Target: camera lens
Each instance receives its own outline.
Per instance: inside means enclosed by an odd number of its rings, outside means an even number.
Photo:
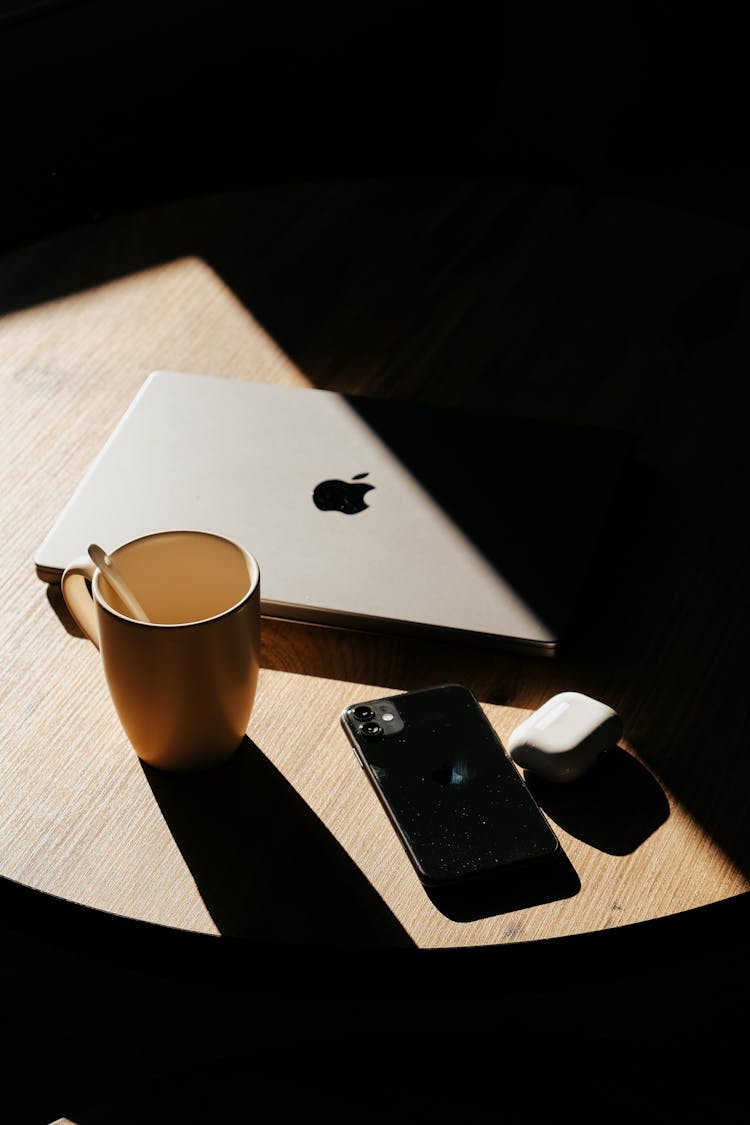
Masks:
[[[376,722],[365,722],[361,729],[362,736],[368,739],[377,739],[383,736],[383,728]]]
[[[361,722],[367,722],[374,718],[374,711],[369,705],[359,705],[354,707],[353,714],[356,719]]]

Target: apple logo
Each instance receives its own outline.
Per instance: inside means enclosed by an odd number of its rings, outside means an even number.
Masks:
[[[467,784],[475,779],[476,771],[463,760],[459,759],[451,763],[443,763],[432,771],[432,779],[440,785],[447,786],[459,786]]]
[[[313,491],[313,501],[318,508],[324,511],[335,510],[350,515],[359,513],[369,506],[364,499],[366,493],[375,487],[368,483],[357,483],[369,474],[364,472],[353,476],[350,482],[336,479],[327,480],[318,484]]]

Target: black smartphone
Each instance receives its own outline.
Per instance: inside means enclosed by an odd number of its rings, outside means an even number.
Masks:
[[[341,714],[342,724],[422,883],[429,888],[460,885],[551,858],[559,851],[559,841],[473,694],[463,685],[446,684],[351,704]]]

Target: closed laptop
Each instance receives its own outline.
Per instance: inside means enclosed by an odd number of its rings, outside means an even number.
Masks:
[[[263,614],[312,623],[451,638],[553,656],[569,629],[581,599],[628,460],[627,440],[617,431],[514,418],[478,410],[457,409],[165,370],[152,372],[36,552],[35,565],[42,580],[57,582],[66,564],[96,541],[109,551],[135,537],[170,528],[209,530],[238,540],[259,560]]]

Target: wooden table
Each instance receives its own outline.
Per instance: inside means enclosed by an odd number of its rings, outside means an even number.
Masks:
[[[274,185],[228,197],[190,200],[70,230],[7,255],[0,261],[2,452],[0,875],[15,884],[102,912],[182,931],[300,945],[443,948],[508,945],[626,927],[743,895],[750,870],[746,683],[747,579],[742,548],[750,335],[748,232],[710,218],[639,201],[500,181],[424,181]],[[619,426],[635,435],[636,468],[566,649],[553,661],[431,642],[264,621],[262,674],[247,741],[231,764],[210,775],[178,778],[141,767],[118,724],[94,647],[77,634],[59,595],[35,576],[33,552],[150,370],[163,367],[229,377],[506,410],[515,414]],[[350,699],[450,680],[468,684],[503,739],[551,694],[573,688],[605,701],[621,713],[625,736],[605,764],[577,786],[533,788],[563,844],[566,876],[540,885],[527,881],[486,901],[445,905],[421,889],[339,726],[339,711]]]

